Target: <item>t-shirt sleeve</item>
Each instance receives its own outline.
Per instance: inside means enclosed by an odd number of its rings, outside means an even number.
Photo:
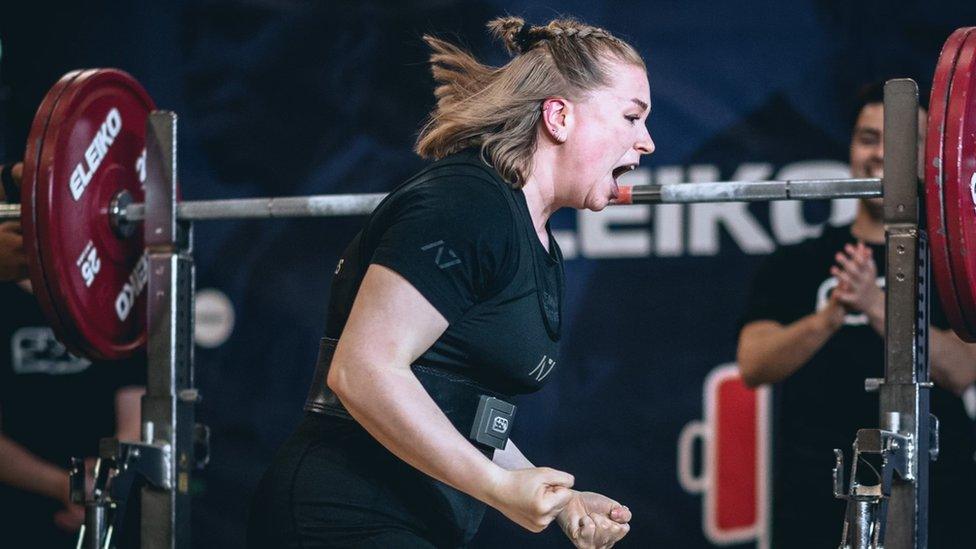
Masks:
[[[788,282],[792,279],[788,254],[780,249],[763,260],[753,280],[745,310],[739,325],[739,329],[751,322],[761,320],[771,320],[784,324],[790,323],[796,320],[796,309],[790,305],[795,298],[795,289],[790,286]]]
[[[513,274],[515,237],[514,217],[507,200],[491,182],[475,177],[446,176],[426,181],[405,191],[390,205],[390,209],[375,229],[381,232],[370,262],[388,267],[402,276],[413,286],[452,324],[477,303],[503,287]]]
[[[147,378],[147,359],[144,353],[138,353],[134,356],[126,359],[107,362],[104,366],[110,373],[111,382],[116,390],[126,387],[139,386],[145,386]]]

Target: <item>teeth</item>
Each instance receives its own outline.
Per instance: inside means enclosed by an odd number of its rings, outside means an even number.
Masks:
[[[637,166],[636,164],[631,164],[627,165],[622,165],[615,168],[612,173],[614,178],[618,177],[625,173],[635,170]]]

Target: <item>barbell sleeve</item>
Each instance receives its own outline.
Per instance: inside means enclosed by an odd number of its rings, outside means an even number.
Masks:
[[[19,204],[0,204],[0,222],[6,221],[19,220],[20,218],[20,211],[21,209]]]

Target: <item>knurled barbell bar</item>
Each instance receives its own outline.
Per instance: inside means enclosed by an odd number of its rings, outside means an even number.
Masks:
[[[653,185],[619,186],[620,195],[611,205],[674,203],[739,202],[848,198],[870,198],[882,196],[881,179],[874,178],[781,180],[746,182],[711,182]],[[326,217],[369,214],[387,194],[381,193],[369,193],[212,200],[182,201],[177,204],[177,219],[188,221],[307,217]],[[109,223],[119,232],[128,224],[144,220],[144,204],[132,202],[130,192],[122,190],[113,198],[107,211]],[[0,221],[19,220],[21,216],[21,206],[16,204],[0,205]]]
[[[746,202],[847,198],[873,198],[882,196],[882,184],[879,178],[853,178],[849,179],[817,179],[740,182],[735,181],[623,186],[619,187],[620,195],[611,205],[674,203]],[[369,193],[212,200],[182,201],[177,204],[177,219],[191,221],[214,220],[306,217],[325,217],[369,214],[387,194],[381,193]],[[144,204],[131,202],[131,195],[126,191],[120,191],[107,210],[109,221],[115,228],[144,220]],[[0,221],[21,219],[21,206],[15,205],[0,205]]]

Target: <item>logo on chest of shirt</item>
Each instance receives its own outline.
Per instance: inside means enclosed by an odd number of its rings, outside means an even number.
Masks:
[[[816,311],[820,311],[826,307],[830,296],[833,290],[838,284],[838,280],[834,277],[829,277],[821,283],[817,291],[816,302]],[[866,314],[861,314],[849,313],[844,316],[844,326],[861,326],[868,324],[868,319]],[[879,276],[876,280],[876,285],[883,290],[887,287],[884,276]]]
[[[435,263],[441,270],[460,264],[461,262],[454,251],[446,246],[444,240],[439,240],[420,247],[422,251],[436,250]]]
[[[39,374],[62,375],[79,373],[87,369],[91,364],[88,360],[71,355],[67,350],[55,337],[51,329],[47,327],[22,327],[14,332],[11,338],[11,364],[15,374]]]
[[[556,363],[555,359],[550,359],[547,355],[543,355],[538,364],[530,371],[528,375],[534,377],[537,381],[541,381],[551,373]]]

